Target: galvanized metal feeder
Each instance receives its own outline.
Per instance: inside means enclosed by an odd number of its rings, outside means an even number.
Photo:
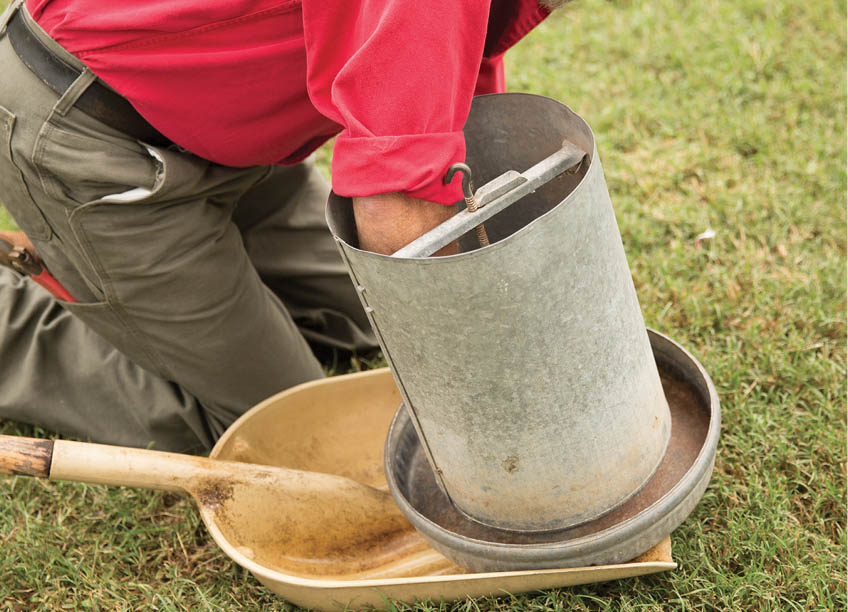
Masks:
[[[399,477],[410,461],[405,419],[416,432],[421,454],[428,462],[435,495],[464,519],[460,528],[473,531],[479,527],[505,533],[536,534],[536,542],[554,542],[567,530],[596,520],[627,504],[649,483],[664,459],[672,433],[672,421],[618,231],[592,132],[582,119],[554,99],[524,94],[500,94],[475,98],[466,127],[467,167],[462,167],[467,209],[390,257],[359,250],[349,202],[333,194],[328,205],[328,220],[405,401],[390,437],[386,455],[389,484],[396,501],[424,536],[432,538],[408,494],[409,472]],[[595,563],[591,557],[524,558],[517,566],[459,555],[453,544],[431,540],[431,544],[464,566],[479,570]],[[455,239],[460,239],[462,253],[445,257],[427,257]],[[482,187],[474,194],[469,173]]]

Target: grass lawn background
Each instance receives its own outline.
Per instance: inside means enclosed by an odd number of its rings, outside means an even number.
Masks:
[[[508,55],[509,89],[544,94],[564,101],[593,126],[646,323],[682,343],[700,359],[716,383],[722,401],[723,423],[713,481],[698,508],[671,537],[678,570],[656,576],[514,597],[419,605],[416,610],[520,611],[623,610],[845,610],[845,591],[846,125],[845,3],[833,1],[705,0],[700,2],[579,0],[541,26]],[[190,500],[174,494],[4,477],[0,484],[0,610],[204,610],[235,609],[294,610],[226,558],[207,535]],[[0,433],[48,436],[52,433],[4,421]],[[709,227],[717,234],[698,248],[694,238]],[[11,219],[0,209],[0,226],[11,227]]]

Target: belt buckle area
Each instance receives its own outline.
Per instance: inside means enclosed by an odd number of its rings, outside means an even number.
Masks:
[[[17,9],[6,22],[8,36],[12,47],[22,62],[46,85],[61,97],[55,111],[64,114],[73,106],[95,119],[135,139],[158,146],[166,146],[172,143],[140,115],[126,98],[110,89],[85,67],[72,66],[41,41]]]

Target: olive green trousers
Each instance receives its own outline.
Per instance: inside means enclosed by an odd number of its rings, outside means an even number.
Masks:
[[[74,103],[96,77],[87,70],[59,96],[21,62],[5,35],[0,40],[0,200],[35,244],[51,272],[79,302],[59,302],[27,278],[6,269],[0,270],[0,416],[99,442],[187,452],[207,451],[229,424],[256,403],[285,388],[324,375],[309,343],[352,352],[375,348],[376,341],[323,219],[328,186],[310,162],[290,167],[231,168],[217,165],[173,146],[164,149],[139,142],[76,109]],[[84,66],[50,39],[24,14],[38,36],[66,61],[84,70]]]

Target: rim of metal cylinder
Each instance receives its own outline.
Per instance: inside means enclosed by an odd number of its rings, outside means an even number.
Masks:
[[[402,409],[398,411],[388,434],[385,453],[385,468],[390,490],[396,502],[407,518],[432,545],[454,561],[474,571],[490,571],[486,563],[498,564],[498,569],[528,569],[579,557],[580,564],[617,563],[636,556],[643,551],[634,549],[634,541],[643,544],[650,541],[643,550],[671,533],[691,512],[702,496],[712,473],[721,423],[720,403],[714,384],[706,371],[694,356],[670,338],[656,331],[647,329],[654,353],[673,365],[685,379],[697,388],[709,413],[709,423],[704,441],[694,461],[679,480],[653,504],[621,522],[600,531],[572,539],[532,544],[520,544],[484,541],[448,530],[422,514],[412,505],[399,488],[396,459],[401,435],[408,417]],[[613,552],[617,560],[607,560]]]

